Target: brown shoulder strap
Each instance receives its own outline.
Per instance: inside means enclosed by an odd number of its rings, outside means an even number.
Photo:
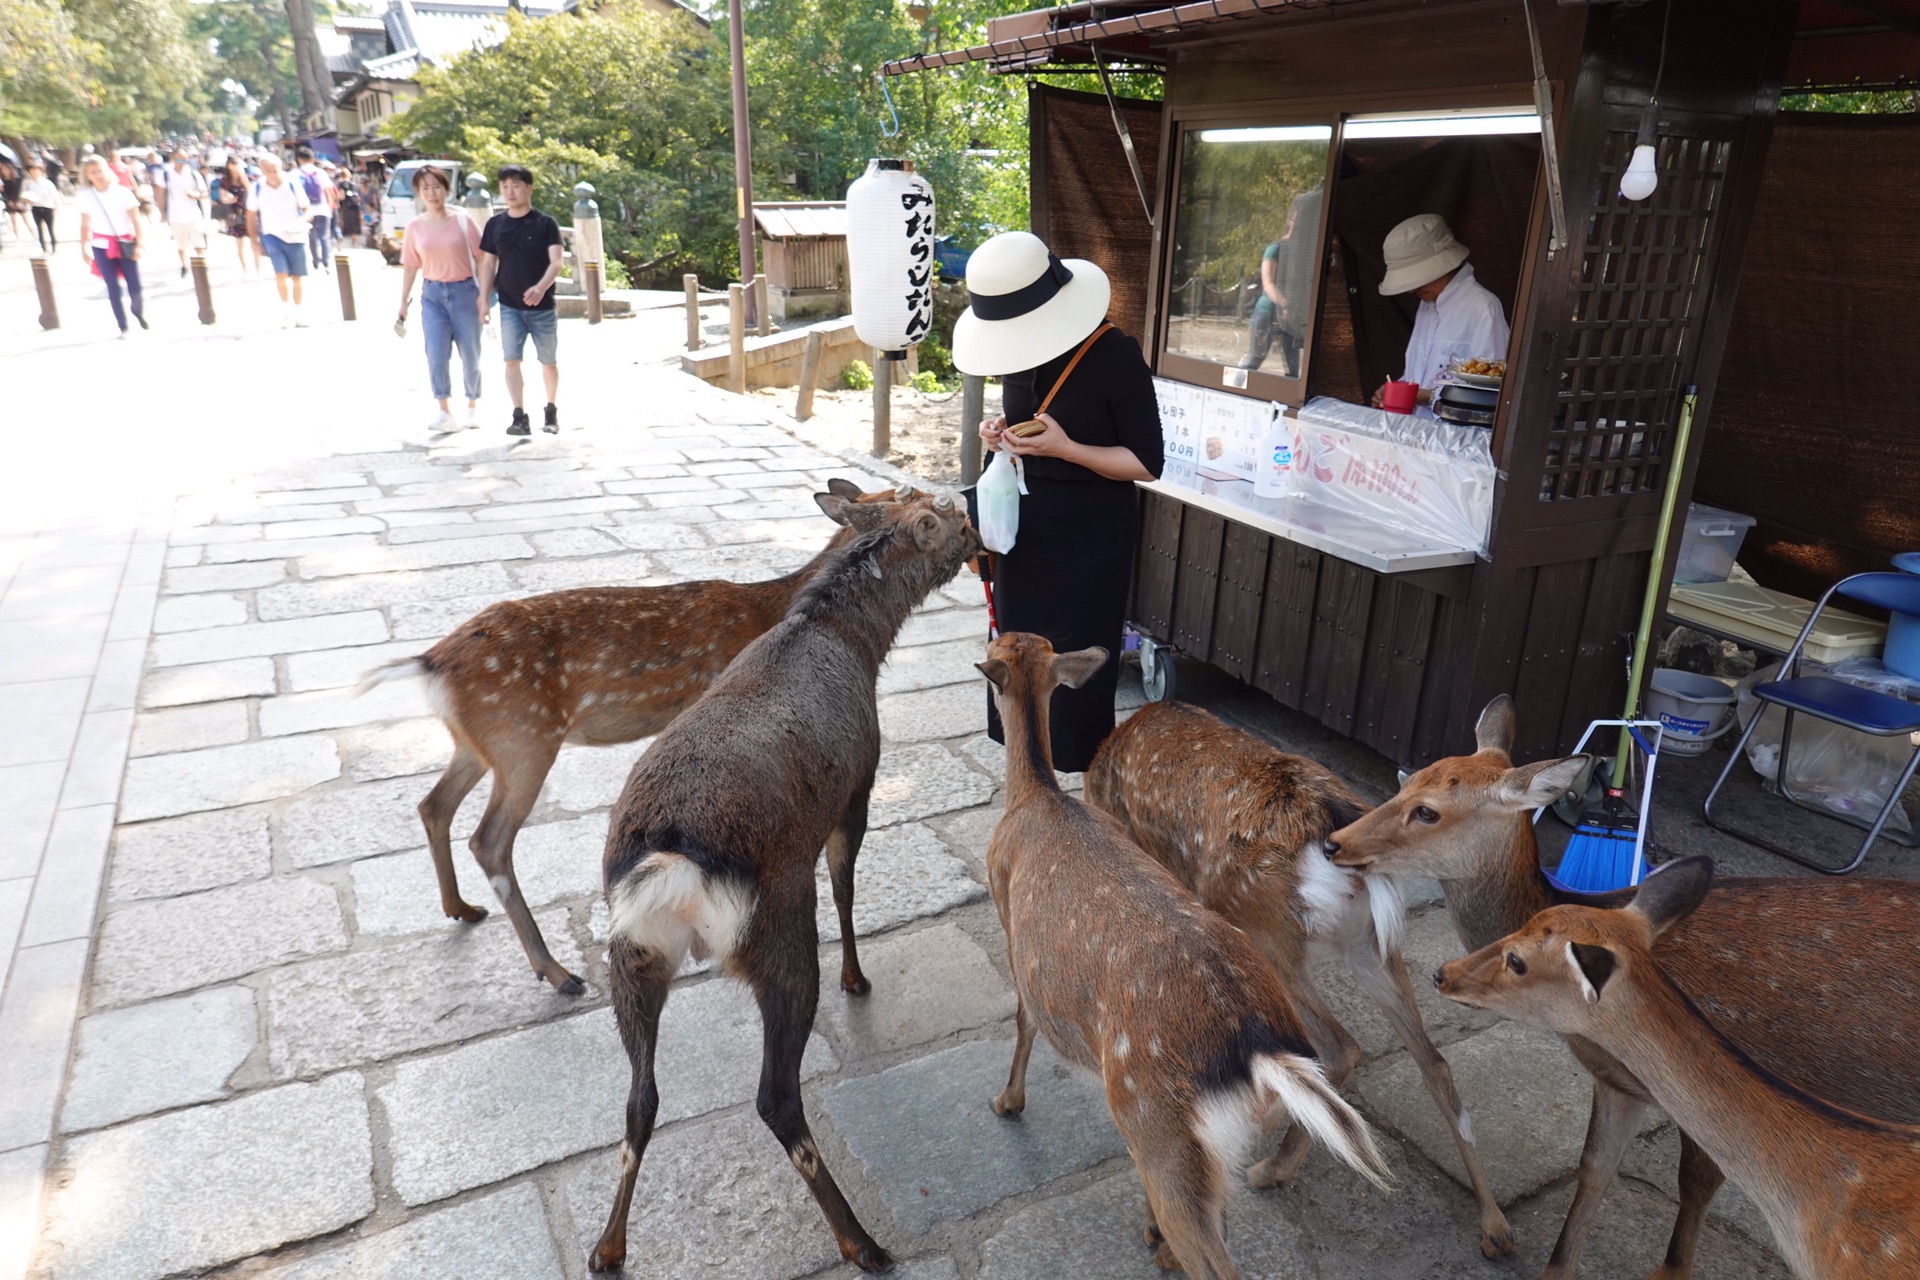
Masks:
[[[1077,365],[1094,343],[1107,331],[1114,326],[1104,321],[1081,345],[1053,385],[1035,412],[1035,416],[1046,412],[1055,396],[1068,379]]]

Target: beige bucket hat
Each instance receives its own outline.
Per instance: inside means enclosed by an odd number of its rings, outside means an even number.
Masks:
[[[956,320],[952,344],[952,363],[963,373],[980,376],[1001,376],[1032,369],[1080,344],[1106,317],[1112,290],[1105,272],[1089,260],[1057,258],[1038,237],[1026,232],[1006,232],[987,239],[971,254],[965,275],[972,305]]]
[[[1380,294],[1390,296],[1405,293],[1435,281],[1460,266],[1469,257],[1469,250],[1456,240],[1443,218],[1435,214],[1420,214],[1402,221],[1389,232],[1384,241],[1385,276],[1380,286]]]

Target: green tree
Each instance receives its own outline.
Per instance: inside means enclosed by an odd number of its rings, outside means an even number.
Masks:
[[[99,51],[80,37],[67,10],[56,0],[0,0],[0,134],[35,137],[65,143],[67,128],[79,126],[91,101],[92,69]]]
[[[87,133],[100,138],[146,141],[170,130],[196,129],[205,118],[204,82],[207,54],[189,40],[185,0],[65,0],[77,34],[98,52],[93,60],[93,101],[84,121]]]
[[[189,30],[193,39],[213,52],[205,90],[210,108],[230,122],[230,128],[245,128],[249,116],[280,121],[284,130],[291,134],[300,103],[299,81],[294,68],[291,36],[284,6],[279,0],[201,0],[190,7]]]

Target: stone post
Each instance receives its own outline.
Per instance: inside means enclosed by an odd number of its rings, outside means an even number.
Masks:
[[[759,274],[754,277],[754,302],[758,336],[763,337],[769,336],[771,332],[771,317],[769,301],[769,286],[765,274]]]
[[[582,285],[587,301],[587,319],[590,324],[599,324],[602,319],[601,295],[603,254],[602,223],[599,207],[594,199],[595,189],[591,184],[583,181],[574,186],[575,199],[573,221],[576,249],[581,269]]]
[[[492,201],[486,190],[485,178],[477,173],[468,173],[464,180],[468,191],[462,200],[463,207],[478,218],[478,225],[482,230],[492,211]]]
[[[213,325],[216,318],[204,251],[197,251],[190,255],[190,271],[198,305],[198,318],[203,325]]]
[[[728,287],[729,313],[729,339],[730,351],[728,369],[728,387],[738,395],[746,392],[745,320],[745,287],[738,283],[730,283]]]
[[[962,420],[959,439],[960,451],[960,476],[962,485],[970,485],[978,480],[982,467],[982,442],[977,430],[984,416],[984,377],[975,375],[962,375]]]
[[[890,451],[890,397],[893,374],[893,363],[881,349],[873,347],[873,421],[871,454],[878,458],[885,458]]]
[[[350,266],[351,256],[349,252],[342,251],[335,254],[335,270],[340,296],[343,320],[348,321],[357,321],[357,314]]]
[[[686,326],[686,347],[689,352],[697,352],[703,347],[703,339],[701,325],[698,276],[690,273],[683,276],[683,283],[685,294]]]
[[[812,406],[822,358],[824,341],[823,334],[817,326],[807,332],[800,368],[794,417],[798,421],[807,421],[812,415]]]
[[[60,323],[48,261],[44,255],[34,255],[31,260],[32,271],[40,305],[39,323],[43,330],[52,330],[60,328]]]

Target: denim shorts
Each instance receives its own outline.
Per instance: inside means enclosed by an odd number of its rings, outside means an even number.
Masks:
[[[536,310],[515,308],[503,304],[500,309],[500,334],[504,361],[515,363],[522,361],[525,338],[532,336],[538,363],[553,367],[557,362],[557,311],[553,309]]]
[[[272,264],[274,274],[283,276],[304,277],[307,273],[306,245],[302,243],[291,243],[270,234],[263,233],[260,238],[261,244]]]

